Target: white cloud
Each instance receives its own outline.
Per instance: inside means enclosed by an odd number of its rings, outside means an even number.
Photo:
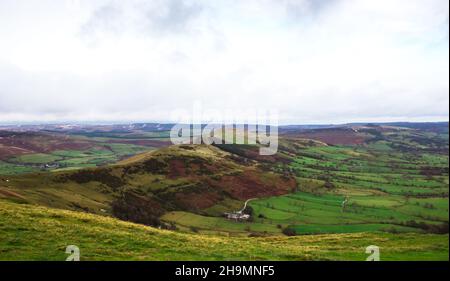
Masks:
[[[414,1],[329,0],[317,1],[308,0],[190,1],[185,0],[131,1],[104,0],[100,1],[20,1],[5,0],[0,3],[0,121],[57,120],[169,120],[171,108],[190,107],[195,100],[201,100],[205,106],[219,108],[228,107],[277,108],[284,123],[309,123],[378,120],[427,120],[448,119],[449,66],[448,61],[448,0]]]

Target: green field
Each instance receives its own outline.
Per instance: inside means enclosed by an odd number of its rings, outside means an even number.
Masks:
[[[423,152],[414,147],[409,151],[401,151],[394,149],[385,141],[379,141],[362,146],[316,146],[299,149],[288,166],[279,165],[277,169],[290,171],[297,179],[298,187],[296,192],[285,195],[254,200],[249,204],[252,209],[252,222],[234,222],[218,216],[216,212],[208,212],[204,215],[172,214],[165,215],[162,219],[174,223],[179,227],[186,230],[192,229],[205,232],[217,230],[233,233],[251,233],[258,232],[274,234],[280,234],[288,229],[290,234],[342,233],[378,231],[394,233],[410,232],[427,233],[448,232],[449,213],[448,208],[448,154]],[[345,209],[341,204],[348,197]],[[431,169],[434,173],[428,174],[426,169]],[[238,210],[234,207],[225,211]]]
[[[248,235],[249,232],[264,232],[272,234],[279,234],[280,232],[276,225],[272,224],[263,223],[237,222],[221,217],[204,216],[186,212],[170,212],[161,217],[165,221],[174,222],[180,230],[191,231],[202,233],[212,233],[232,235]]]
[[[343,195],[314,195],[307,193],[299,192],[294,194],[253,201],[249,204],[254,209],[255,222],[288,225],[299,233],[341,233],[359,231],[369,231],[376,230],[392,232],[420,232],[424,230],[410,227],[414,222],[435,225],[442,224],[448,222],[448,205],[441,204],[447,199],[441,198],[428,198],[424,200],[418,199],[411,201],[399,196],[377,195],[355,195],[351,197],[347,206],[344,211],[341,204],[344,199]],[[433,205],[433,209],[428,208]]]
[[[19,174],[30,173],[38,171],[39,169],[32,166],[26,166],[13,164],[2,161],[0,161],[0,175],[10,175]]]
[[[12,162],[20,163],[41,164],[50,163],[55,162],[62,159],[62,158],[57,155],[49,154],[38,153],[36,154],[31,154],[19,156],[11,159]]]
[[[377,245],[380,249],[380,260],[448,260],[448,235],[418,234],[363,233],[345,234],[314,235],[291,237],[230,237],[213,235],[190,234],[168,231],[122,221],[107,217],[77,212],[52,209],[30,205],[12,203],[0,200],[0,260],[47,260],[62,261],[66,259],[65,248],[69,245],[79,246],[81,260],[240,260],[351,260],[362,261],[366,260],[365,248],[370,245]]]
[[[114,163],[130,156],[152,150],[151,147],[140,146],[131,144],[109,143],[99,143],[96,148],[85,150],[59,150],[48,153],[43,153],[27,154],[11,158],[0,162],[0,175],[12,175],[33,172],[49,170],[53,171],[95,167]]]

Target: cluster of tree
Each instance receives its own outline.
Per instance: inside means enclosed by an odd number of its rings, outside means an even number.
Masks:
[[[419,228],[423,230],[428,233],[439,234],[448,234],[449,232],[449,226],[448,222],[444,222],[440,224],[430,224],[423,222],[418,222],[414,220],[410,220],[402,224],[405,226],[417,228]]]
[[[165,211],[159,203],[151,197],[138,193],[138,191],[124,191],[118,198],[113,201],[111,205],[112,209],[112,214],[116,217],[123,220],[130,221],[156,227],[167,228],[171,228],[171,226],[167,227],[166,223],[162,223],[159,218]]]
[[[283,229],[282,232],[284,235],[289,236],[296,236],[297,234],[295,230],[289,227],[287,227]]]

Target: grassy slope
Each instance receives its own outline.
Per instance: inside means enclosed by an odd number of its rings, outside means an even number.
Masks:
[[[170,212],[163,215],[163,220],[175,222],[181,231],[198,231],[201,235],[221,233],[235,235],[246,235],[253,232],[266,232],[270,234],[281,234],[281,229],[290,226],[299,234],[373,231],[421,232],[421,228],[413,228],[399,225],[411,220],[433,224],[448,222],[448,154],[412,152],[393,149],[382,140],[362,147],[329,146],[319,143],[301,143],[301,149],[297,148],[298,142],[283,142],[292,147],[294,161],[288,166],[297,177],[302,192],[252,201],[255,221],[251,223],[236,223],[217,216],[226,211],[239,209],[243,202],[226,197],[218,204],[202,210],[196,214],[184,212]],[[228,191],[242,190],[243,179],[247,178],[250,170],[245,164],[223,157],[230,154],[215,148],[198,147],[193,150],[174,147],[135,156],[107,169],[111,175],[121,176],[123,166],[132,166],[152,158],[163,159],[165,163],[171,163],[168,170],[176,173],[160,174],[138,168],[139,173],[128,175],[123,178],[128,185],[148,193],[161,195],[163,201],[177,202],[172,194],[184,194],[179,198],[188,198],[189,202],[204,202],[212,196],[205,196],[210,190],[214,190],[218,183],[224,187],[242,186]],[[443,236],[426,236],[415,234],[387,234],[367,233],[294,238],[265,238],[271,241],[283,241],[287,251],[268,255],[250,252],[247,256],[238,256],[231,252],[223,253],[220,257],[210,256],[207,251],[198,253],[192,247],[192,253],[184,253],[174,258],[187,259],[250,259],[255,257],[265,259],[306,259],[311,252],[305,248],[295,258],[290,258],[288,247],[296,247],[294,240],[312,247],[318,245],[312,258],[319,259],[362,259],[364,250],[355,250],[359,242],[371,244],[376,237],[382,237],[399,243],[399,247],[411,248],[420,245],[415,251],[402,254],[394,252],[385,259],[432,259],[443,258],[448,249],[439,246]],[[9,182],[0,183],[0,198],[5,197],[10,200],[25,201],[60,208],[77,210],[81,207],[95,213],[109,212],[109,206],[115,192],[103,184],[96,181],[81,184],[71,181],[54,183],[52,174],[40,174],[37,182],[35,176],[11,177]],[[132,251],[138,256],[124,256],[119,252],[135,242],[120,239],[110,245],[117,259],[173,259],[165,254],[143,255],[136,245]],[[447,171],[431,177],[422,174],[421,166],[437,168]],[[193,181],[202,183],[214,179],[212,188],[198,192],[200,186],[192,186]],[[341,212],[341,203],[345,195],[350,195],[349,209],[345,213]],[[237,238],[231,245],[241,247],[239,243],[250,244],[249,238]],[[177,243],[168,245],[166,250],[172,253],[178,247]],[[335,187],[327,190],[322,187],[328,179]],[[273,182],[259,174],[256,178],[269,182]],[[262,185],[254,181],[249,186],[253,188]],[[195,234],[196,239],[207,241],[205,237]],[[148,248],[147,242],[138,242],[143,248]],[[246,150],[236,151],[235,155],[246,154]],[[437,248],[433,248],[433,239],[438,239]],[[189,161],[190,165],[180,165],[180,161]],[[266,243],[264,238],[257,238],[258,243]],[[17,229],[28,229],[25,223]],[[343,249],[347,245],[351,245],[351,250]],[[88,248],[88,252],[94,253],[95,249]],[[13,194],[26,197],[22,200]],[[74,228],[79,227],[74,219]],[[220,243],[232,243],[227,240]],[[334,247],[338,252],[330,251]],[[239,182],[231,181],[240,178]],[[358,241],[350,240],[357,237]]]
[[[366,260],[365,248],[370,245],[380,246],[381,260],[448,260],[448,235],[399,234],[395,235],[383,233],[337,234],[291,237],[237,238],[180,233],[162,230],[126,222],[107,217],[83,213],[53,209],[31,205],[13,203],[0,200],[0,260],[64,260],[67,256],[64,252],[67,245],[74,244],[80,248],[82,260],[311,260]]]
[[[288,193],[295,185],[295,180],[273,172],[263,170],[254,163],[242,163],[235,159],[229,159],[230,154],[212,146],[175,146],[137,155],[111,166],[86,169],[75,171],[30,174],[17,176],[0,176],[0,198],[4,198],[18,202],[38,204],[43,206],[102,214],[107,213],[112,215],[111,204],[125,191],[138,193],[143,197],[153,199],[152,204],[161,211],[170,210],[188,211],[196,213],[206,212],[220,215],[232,203],[233,209],[241,206],[240,200],[261,196],[261,197]],[[129,207],[135,206],[137,202],[128,202]]]

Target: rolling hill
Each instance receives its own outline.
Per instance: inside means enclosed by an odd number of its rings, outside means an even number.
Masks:
[[[255,197],[265,197],[286,194],[297,188],[293,177],[265,169],[258,162],[229,153],[213,146],[199,145],[181,145],[137,155],[112,166],[70,171],[3,177],[0,181],[0,196],[18,202],[34,203],[46,206],[102,214],[109,214],[123,219],[151,225],[158,225],[158,218],[168,211],[187,211],[204,215],[207,209],[214,206],[217,210],[230,208],[230,206],[238,208],[243,200]]]
[[[380,246],[381,260],[448,260],[448,235],[368,233],[319,235],[291,237],[231,237],[190,234],[157,229],[102,216],[78,212],[53,209],[31,205],[12,203],[0,200],[0,260],[49,260],[62,261],[66,259],[65,249],[69,244],[80,247],[80,260],[220,260],[351,260],[362,261],[366,260],[365,247],[374,244]]]
[[[277,155],[261,156],[258,152],[258,145],[179,145],[159,148],[149,147],[134,150],[124,142],[164,141],[165,127],[151,126],[148,132],[143,124],[127,129],[123,127],[72,130],[69,139],[93,142],[97,146],[78,151],[43,151],[38,154],[28,153],[15,158],[19,164],[25,161],[59,162],[54,157],[74,157],[84,162],[103,151],[99,144],[113,146],[116,141],[125,147],[117,147],[124,157],[114,157],[109,163],[90,167],[78,166],[71,170],[53,169],[31,173],[12,167],[13,173],[0,173],[0,201],[5,215],[0,230],[5,238],[2,248],[9,249],[0,254],[0,259],[10,259],[16,246],[24,259],[43,258],[38,252],[28,248],[22,238],[37,239],[44,243],[46,248],[37,248],[50,255],[45,259],[58,259],[65,254],[56,251],[64,246],[46,240],[37,231],[69,241],[61,229],[66,227],[86,231],[88,236],[72,243],[85,244],[88,251],[87,259],[169,259],[169,252],[177,259],[278,259],[283,260],[326,259],[343,259],[360,260],[364,257],[363,244],[393,247],[386,259],[396,260],[448,259],[448,186],[449,182],[448,159],[448,130],[444,124],[413,125],[415,124],[358,124],[312,128],[281,128]],[[95,249],[93,232],[106,231],[99,245],[111,243],[110,257]],[[240,210],[246,200],[252,198],[244,211],[251,219],[238,221],[225,218],[224,213]],[[164,253],[146,252],[141,248],[150,245],[165,245]],[[167,242],[167,238],[185,241],[192,251],[174,248],[184,244]],[[28,225],[32,219],[49,225],[48,231]],[[252,254],[234,254],[230,249],[241,246]],[[211,245],[209,249],[219,254],[208,254],[201,241]],[[112,224],[119,228],[121,234],[109,229]],[[125,238],[135,232],[137,241]],[[152,226],[170,231],[149,228],[142,225]],[[120,228],[125,225],[131,227],[130,231]],[[127,224],[123,221],[135,222],[141,225]],[[145,238],[149,232],[155,240]],[[297,253],[296,242],[302,244]],[[288,247],[295,248],[290,256]],[[201,250],[194,253],[195,246]]]

